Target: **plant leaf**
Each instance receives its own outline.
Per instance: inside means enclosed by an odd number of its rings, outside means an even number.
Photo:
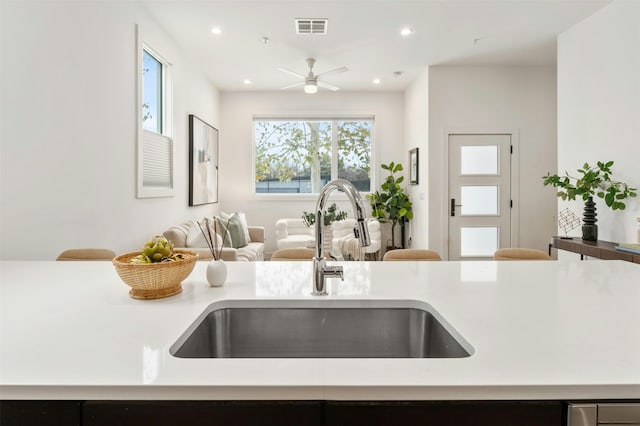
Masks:
[[[612,207],[614,202],[614,195],[611,193],[607,193],[604,199],[607,205],[607,206]],[[615,208],[614,209],[615,211]]]

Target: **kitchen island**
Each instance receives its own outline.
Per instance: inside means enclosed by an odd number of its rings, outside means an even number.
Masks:
[[[228,262],[228,278],[223,288],[208,287],[205,277],[206,262],[199,262],[183,284],[183,292],[170,298],[144,301],[132,299],[109,262],[53,262],[9,261],[0,262],[0,400],[116,401],[492,401],[640,400],[640,265],[622,261],[558,262],[344,262],[344,281],[330,279],[330,296],[311,296],[311,263],[302,262]],[[172,357],[168,349],[211,302],[248,299],[313,300],[326,304],[337,299],[413,300],[428,303],[472,348],[471,356],[462,358],[328,359],[189,359]]]

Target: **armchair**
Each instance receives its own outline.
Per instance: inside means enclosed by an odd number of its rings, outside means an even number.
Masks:
[[[276,237],[276,243],[277,249],[282,249],[308,247],[313,247],[315,239],[313,232],[314,227],[308,227],[304,222],[302,218],[286,218],[277,220],[275,229]]]
[[[381,245],[381,230],[379,220],[371,218],[367,219],[367,223],[371,240],[371,245],[366,247],[360,247],[353,234],[353,229],[357,220],[348,218],[343,220],[332,223],[333,235],[333,252],[342,254],[344,258],[350,257],[356,260],[362,260],[372,257],[377,260]],[[308,227],[304,222],[302,218],[287,218],[276,221],[276,243],[277,249],[303,248],[313,247],[315,242],[314,227]]]

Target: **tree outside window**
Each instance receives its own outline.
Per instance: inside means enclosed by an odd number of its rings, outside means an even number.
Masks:
[[[163,64],[156,58],[146,50],[143,50],[143,88],[142,92],[143,98],[142,112],[143,116],[143,129],[159,134],[163,134],[162,119],[162,108],[163,98],[162,94],[163,70]]]
[[[280,120],[271,119],[267,120],[255,120],[255,169],[256,193],[319,193],[321,189],[330,179],[341,178],[349,180],[361,191],[369,191],[371,186],[370,177],[372,119],[362,120]]]

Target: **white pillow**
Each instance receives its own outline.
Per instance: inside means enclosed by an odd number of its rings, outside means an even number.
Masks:
[[[234,213],[236,214],[242,227],[247,243],[251,241],[251,239],[249,234],[248,225],[246,220],[246,216],[244,212],[238,212]]]
[[[204,236],[197,222],[193,221],[190,227],[187,235],[186,244],[187,247],[198,248],[209,248]],[[213,226],[212,222],[209,222],[209,229],[212,236],[215,236],[217,248],[222,245],[222,240],[220,236],[214,232]],[[207,230],[204,225],[204,221],[202,221],[201,224],[206,233]]]

